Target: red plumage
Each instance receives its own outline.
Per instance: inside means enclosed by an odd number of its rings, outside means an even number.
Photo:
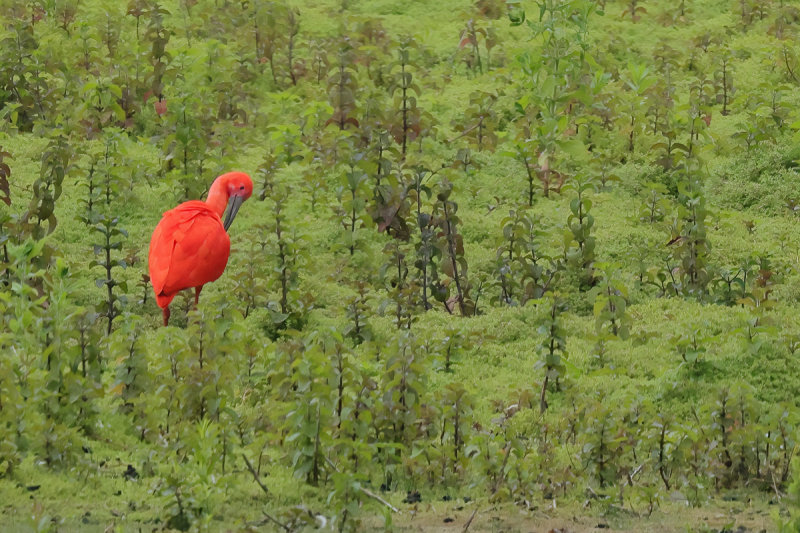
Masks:
[[[252,194],[252,180],[245,174],[238,171],[219,176],[212,186],[207,201],[188,201],[164,213],[151,238],[148,257],[150,277],[159,307],[163,309],[164,325],[168,323],[170,313],[168,307],[179,290],[195,287],[196,291],[196,300],[203,285],[218,279],[224,271],[230,254],[230,240],[221,218],[227,203],[231,212],[225,224],[232,222],[239,205]]]
[[[195,287],[214,281],[222,275],[228,261],[230,250],[230,239],[225,231],[220,217],[202,201],[188,201],[164,213],[163,217],[156,227],[150,244],[149,265],[151,280],[159,307],[163,308],[171,302],[176,293],[183,289]]]

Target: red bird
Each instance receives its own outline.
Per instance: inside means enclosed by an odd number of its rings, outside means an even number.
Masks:
[[[168,325],[170,314],[169,305],[178,291],[195,287],[195,306],[203,285],[219,278],[225,269],[230,254],[230,240],[226,232],[233,221],[242,203],[252,195],[253,183],[247,174],[240,172],[230,172],[220,176],[213,182],[206,201],[187,201],[164,213],[153,233],[149,249],[149,272],[158,305],[162,308],[164,325]],[[227,214],[223,223],[222,218],[227,206]]]

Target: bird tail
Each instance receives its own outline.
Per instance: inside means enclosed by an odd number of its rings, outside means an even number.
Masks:
[[[173,294],[167,295],[162,292],[161,294],[156,294],[156,299],[157,303],[160,308],[164,309],[170,304],[173,299],[175,295]]]

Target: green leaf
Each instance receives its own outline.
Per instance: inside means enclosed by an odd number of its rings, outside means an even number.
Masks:
[[[579,139],[570,139],[557,142],[558,147],[563,151],[574,158],[581,159],[586,156],[586,150],[584,145]]]
[[[109,90],[116,98],[121,99],[122,97],[122,90],[118,85],[114,84],[109,84],[108,87]]]

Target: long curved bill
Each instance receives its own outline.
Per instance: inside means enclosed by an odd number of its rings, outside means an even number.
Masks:
[[[237,214],[238,211],[244,201],[243,197],[235,195],[230,197],[227,205],[225,218],[223,224],[225,230],[228,230]]]

